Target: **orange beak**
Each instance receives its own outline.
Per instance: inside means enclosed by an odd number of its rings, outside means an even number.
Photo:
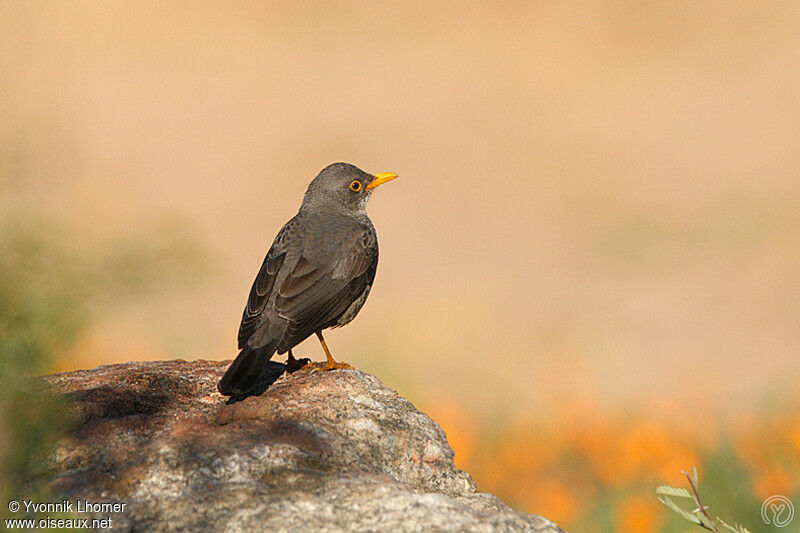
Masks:
[[[390,172],[380,173],[374,175],[372,181],[366,185],[366,189],[372,189],[382,184],[392,180],[398,177],[398,175]]]

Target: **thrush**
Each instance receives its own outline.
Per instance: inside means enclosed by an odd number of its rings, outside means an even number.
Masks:
[[[397,177],[394,173],[369,174],[350,164],[341,162],[329,165],[320,172],[308,186],[298,213],[282,227],[268,251],[249,293],[238,334],[239,353],[218,384],[219,393],[228,396],[245,394],[257,386],[264,368],[272,355],[288,353],[287,366],[292,372],[304,365],[292,355],[292,348],[313,334],[318,337],[327,358],[323,370],[350,367],[334,360],[322,334],[323,330],[342,326],[353,320],[364,304],[371,290],[378,262],[378,247],[376,231],[366,212],[366,205],[374,188]]]

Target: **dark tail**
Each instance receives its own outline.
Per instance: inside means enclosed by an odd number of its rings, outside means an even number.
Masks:
[[[269,344],[263,347],[255,348],[245,347],[228,368],[218,384],[218,390],[222,395],[229,396],[244,394],[255,388],[258,384],[266,364],[275,351],[275,345]]]

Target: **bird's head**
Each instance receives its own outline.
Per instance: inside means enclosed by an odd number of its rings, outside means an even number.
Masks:
[[[349,163],[338,162],[327,166],[319,173],[309,185],[304,197],[303,206],[314,205],[335,209],[343,208],[354,213],[364,213],[367,202],[374,188],[397,177],[395,173],[388,173],[370,174]]]

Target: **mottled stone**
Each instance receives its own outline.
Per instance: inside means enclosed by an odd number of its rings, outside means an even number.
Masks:
[[[229,362],[203,361],[130,362],[49,376],[44,379],[73,399],[80,424],[60,442],[52,460],[52,491],[63,498],[126,502],[126,512],[113,515],[113,531],[147,530],[166,531],[560,531],[554,524],[538,516],[513,511],[494,496],[478,492],[470,476],[453,465],[453,453],[440,426],[374,377],[356,370],[283,374],[283,365],[270,362],[262,393],[229,404],[216,392],[216,384]]]

